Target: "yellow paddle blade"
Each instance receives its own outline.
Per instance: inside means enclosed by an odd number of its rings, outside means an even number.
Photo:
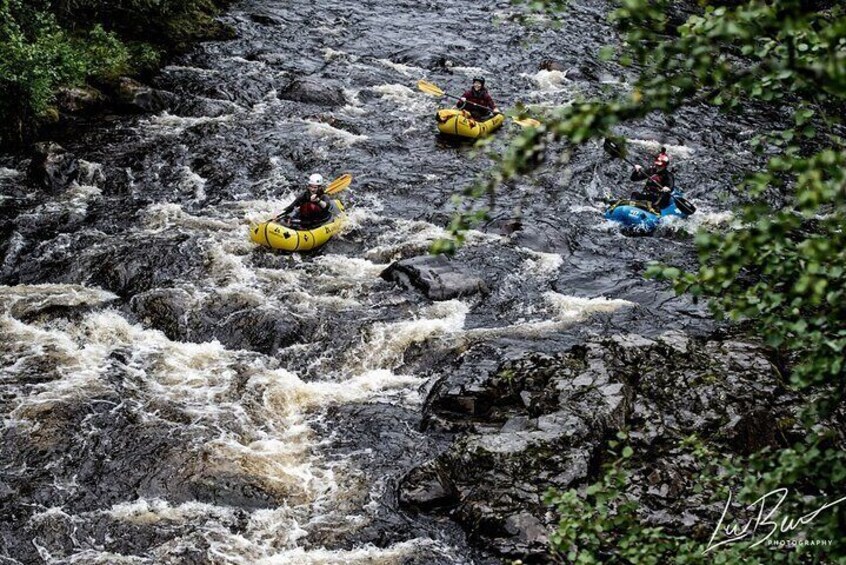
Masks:
[[[513,119],[514,122],[522,127],[533,127],[535,128],[540,126],[541,122],[535,119],[529,118],[522,119]]]
[[[421,79],[417,84],[418,88],[423,92],[431,95],[441,97],[445,95],[444,91],[434,84]]]
[[[333,195],[341,192],[350,186],[353,178],[351,174],[345,174],[333,181],[328,185],[324,191],[326,194]]]

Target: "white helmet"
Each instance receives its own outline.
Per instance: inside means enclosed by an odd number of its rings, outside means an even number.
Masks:
[[[322,175],[320,174],[312,174],[309,178],[309,185],[313,185],[322,186],[324,183],[324,179]]]

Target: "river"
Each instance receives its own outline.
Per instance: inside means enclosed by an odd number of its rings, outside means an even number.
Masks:
[[[733,173],[747,157],[739,147],[752,127],[696,107],[678,113],[672,121],[656,116],[621,130],[638,159],[666,143],[680,182],[700,212],[649,237],[626,237],[602,219],[602,197],[629,192],[628,166],[609,159],[596,142],[572,152],[551,146],[549,162],[534,176],[502,188],[492,222],[470,232],[454,262],[485,279],[491,293],[437,303],[378,277],[395,260],[425,254],[450,221],[452,196],[493,166],[471,148],[437,141],[433,116],[439,103],[414,88],[421,77],[457,94],[481,73],[501,108],[521,101],[548,110],[582,97],[627,91],[632,72],[596,58],[599,47],[619,40],[605,19],[609,3],[578,0],[560,20],[518,20],[518,10],[507,1],[244,0],[223,17],[237,32],[237,40],[202,44],[171,62],[152,82],[170,95],[167,109],[148,115],[110,115],[77,122],[57,140],[81,160],[81,175],[68,189],[52,195],[27,186],[26,155],[0,156],[3,242],[0,278],[0,413],[4,419],[0,469],[0,563],[427,563],[498,563],[497,556],[470,542],[450,519],[406,512],[396,504],[398,478],[443,450],[451,434],[421,429],[422,405],[437,373],[475,343],[510,352],[556,352],[590,338],[625,331],[652,337],[671,330],[697,336],[714,328],[705,308],[642,276],[645,264],[655,258],[693,266],[692,234],[699,225],[731,222]],[[249,222],[269,217],[289,203],[311,172],[355,175],[352,187],[342,196],[350,211],[350,227],[317,254],[291,256],[255,247],[246,236]],[[285,98],[292,80],[317,79],[340,103],[312,104]],[[520,128],[506,124],[489,147],[501,152]],[[501,228],[519,207],[523,229],[509,234]],[[553,60],[564,70],[541,70],[543,60]],[[720,158],[727,150],[739,155],[730,165]]]

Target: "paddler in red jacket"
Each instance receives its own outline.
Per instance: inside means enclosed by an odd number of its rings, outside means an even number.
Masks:
[[[482,77],[475,77],[471,88],[465,92],[459,100],[457,106],[470,112],[475,119],[485,119],[493,114],[500,113],[495,103],[485,87],[485,79]]]

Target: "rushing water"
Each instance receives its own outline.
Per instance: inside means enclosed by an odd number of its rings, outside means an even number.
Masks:
[[[673,124],[656,117],[623,132],[643,156],[666,141],[679,177],[700,212],[650,238],[626,238],[601,218],[601,196],[627,193],[627,169],[592,144],[571,154],[552,147],[549,164],[532,179],[504,188],[497,200],[499,218],[471,234],[455,261],[486,279],[490,295],[435,303],[377,277],[393,260],[422,254],[441,235],[452,211],[450,197],[491,165],[469,148],[436,141],[433,116],[438,103],[414,89],[421,77],[456,93],[481,72],[502,108],[520,101],[548,109],[580,97],[626,90],[630,79],[622,69],[596,60],[597,48],[615,41],[605,2],[580,2],[554,27],[547,21],[520,23],[509,1],[373,0],[355,2],[246,0],[224,18],[239,31],[235,41],[204,44],[164,69],[154,84],[178,96],[168,110],[156,115],[112,117],[77,126],[60,141],[83,160],[81,178],[62,194],[48,195],[27,188],[24,157],[2,157],[3,235],[0,299],[0,407],[4,423],[0,478],[0,563],[488,563],[494,559],[468,544],[452,522],[406,514],[395,506],[395,484],[405,472],[439,452],[447,438],[418,429],[433,356],[455,357],[471,342],[520,350],[559,350],[591,335],[628,330],[648,335],[670,329],[696,333],[711,327],[703,309],[642,278],[644,264],[655,257],[691,264],[691,233],[698,225],[730,222],[731,174],[718,157],[726,145],[742,161],[749,124],[729,123],[701,108],[679,113]],[[311,172],[356,176],[344,198],[351,208],[349,229],[314,256],[288,256],[257,248],[247,239],[247,224],[279,212]],[[283,99],[290,81],[307,75],[341,88],[345,103],[332,108]],[[523,230],[503,236],[500,225],[521,209]],[[504,148],[516,125],[498,132],[493,148]],[[539,70],[544,59],[556,60],[565,70]]]

